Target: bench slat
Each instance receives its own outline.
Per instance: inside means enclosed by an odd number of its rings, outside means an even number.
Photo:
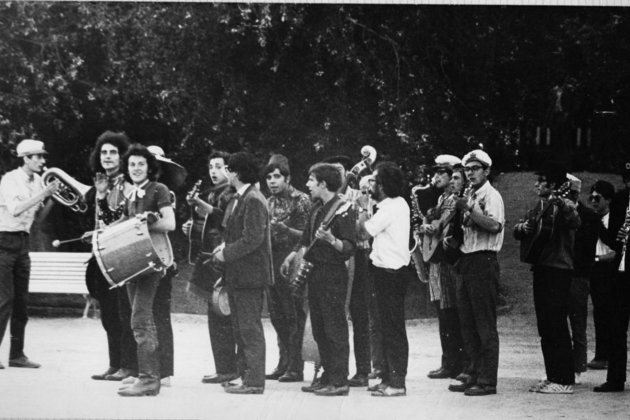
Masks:
[[[55,293],[88,294],[87,288],[85,284],[85,274],[87,267],[86,263],[91,256],[91,253],[49,252],[29,252],[31,259],[31,275],[29,285],[29,292],[34,293]]]

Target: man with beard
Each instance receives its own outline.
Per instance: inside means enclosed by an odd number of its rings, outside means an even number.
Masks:
[[[10,319],[11,345],[9,355],[9,366],[23,368],[39,368],[40,364],[31,361],[24,353],[24,343],[25,327],[28,321],[27,304],[31,261],[29,255],[29,232],[37,211],[43,206],[43,202],[58,190],[60,182],[54,181],[45,188],[42,187],[40,174],[46,161],[45,156],[47,154],[42,141],[28,139],[22,141],[17,145],[16,152],[22,163],[21,167],[4,174],[0,183],[0,242],[2,246],[0,250],[0,343],[4,335]],[[5,367],[0,362],[0,370]]]
[[[215,284],[221,277],[222,271],[208,262],[208,254],[223,242],[223,228],[222,224],[227,206],[235,192],[229,185],[225,165],[229,154],[215,150],[208,158],[208,171],[212,184],[209,189],[200,194],[194,194],[188,198],[188,204],[193,207],[193,218],[183,225],[182,229],[191,241],[199,244],[199,252],[191,257],[196,260],[190,283],[192,291],[207,299],[207,305],[208,327],[216,373],[209,375],[205,375],[202,379],[202,383],[218,384],[228,382],[239,377],[236,362],[236,344],[234,340],[231,318],[217,313],[213,308],[211,298]]]
[[[301,354],[306,317],[304,297],[300,294],[293,296],[289,286],[289,278],[281,275],[280,267],[285,258],[293,249],[300,238],[308,220],[308,214],[311,205],[309,197],[304,193],[294,188],[290,183],[290,170],[288,160],[285,156],[276,154],[272,156],[263,173],[271,195],[268,199],[268,204],[271,220],[271,238],[273,255],[275,284],[269,288],[269,315],[278,338],[279,356],[278,365],[271,374],[266,375],[266,379],[278,380],[280,382],[298,382],[303,380],[303,370],[304,364]]]
[[[403,271],[410,261],[408,245],[410,230],[410,208],[402,196],[405,184],[403,174],[400,168],[392,162],[381,162],[376,167],[371,181],[370,196],[377,202],[375,214],[367,220],[367,212],[361,211],[358,220],[360,230],[370,235],[373,239],[372,251],[370,255],[370,274],[373,278],[379,319],[380,319],[383,338],[384,369],[381,375],[382,383],[368,389],[372,391],[372,396],[391,397],[406,395],[406,379],[409,349],[405,325],[404,299],[409,278]]]

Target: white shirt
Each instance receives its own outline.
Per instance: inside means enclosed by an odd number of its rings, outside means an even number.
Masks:
[[[602,256],[612,252],[612,249],[602,242],[600,238],[599,237],[596,246],[596,256]],[[603,226],[607,229],[609,225],[609,217],[610,213],[609,212],[601,218]]]
[[[370,258],[374,266],[387,269],[398,269],[409,264],[410,260],[409,244],[410,224],[410,210],[406,201],[401,197],[394,198],[386,198],[377,204],[377,211],[370,219],[365,222],[365,229],[370,235],[374,237]]]
[[[29,232],[37,211],[42,205],[35,205],[21,213],[20,215],[14,216],[16,208],[20,203],[25,201],[40,193],[43,189],[41,182],[41,177],[35,173],[31,179],[21,166],[5,174],[0,182],[0,231],[7,232]]]
[[[476,212],[481,211],[484,215],[489,217],[501,224],[501,230],[497,233],[492,233],[482,229],[473,222],[469,225],[463,226],[464,239],[460,249],[464,254],[481,251],[492,251],[496,252],[500,251],[503,243],[505,219],[504,204],[500,194],[487,180],[485,184],[475,191],[468,199],[468,203]]]

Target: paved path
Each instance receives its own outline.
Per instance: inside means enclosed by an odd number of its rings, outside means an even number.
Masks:
[[[591,392],[592,386],[604,381],[605,371],[589,371],[574,395],[558,396],[528,393],[527,389],[543,372],[541,356],[533,322],[528,314],[512,314],[500,317],[500,333],[501,345],[498,396],[470,397],[447,391],[448,380],[428,380],[425,373],[439,365],[439,344],[436,320],[416,320],[408,322],[408,333],[411,347],[408,379],[408,397],[385,399],[372,397],[363,389],[352,388],[348,397],[319,397],[301,392],[298,384],[283,384],[268,380],[264,395],[237,396],[224,393],[220,386],[200,384],[201,376],[214,372],[204,316],[176,314],[173,320],[175,339],[175,375],[169,388],[164,387],[158,397],[122,398],[116,394],[119,383],[91,380],[90,375],[106,368],[106,339],[99,320],[68,318],[48,319],[34,318],[27,327],[27,352],[30,357],[43,365],[41,369],[33,370],[9,368],[0,371],[0,418],[56,418],[248,419],[275,420],[326,419],[523,419],[558,418],[579,419],[626,419],[630,417],[630,391],[621,394],[601,395]],[[265,332],[267,340],[267,370],[273,368],[277,360],[275,333],[266,319]],[[8,336],[0,350],[0,360],[7,366]],[[304,375],[310,378],[313,366],[309,364]],[[351,358],[350,373],[354,375],[354,362]]]

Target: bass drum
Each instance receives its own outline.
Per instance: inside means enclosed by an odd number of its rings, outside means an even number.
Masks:
[[[146,217],[140,217],[130,219],[102,230],[95,230],[92,238],[93,253],[105,278],[112,287],[120,287],[128,281],[146,272],[153,272],[164,271],[173,264],[174,260],[172,248],[168,237],[166,233],[149,232]]]

